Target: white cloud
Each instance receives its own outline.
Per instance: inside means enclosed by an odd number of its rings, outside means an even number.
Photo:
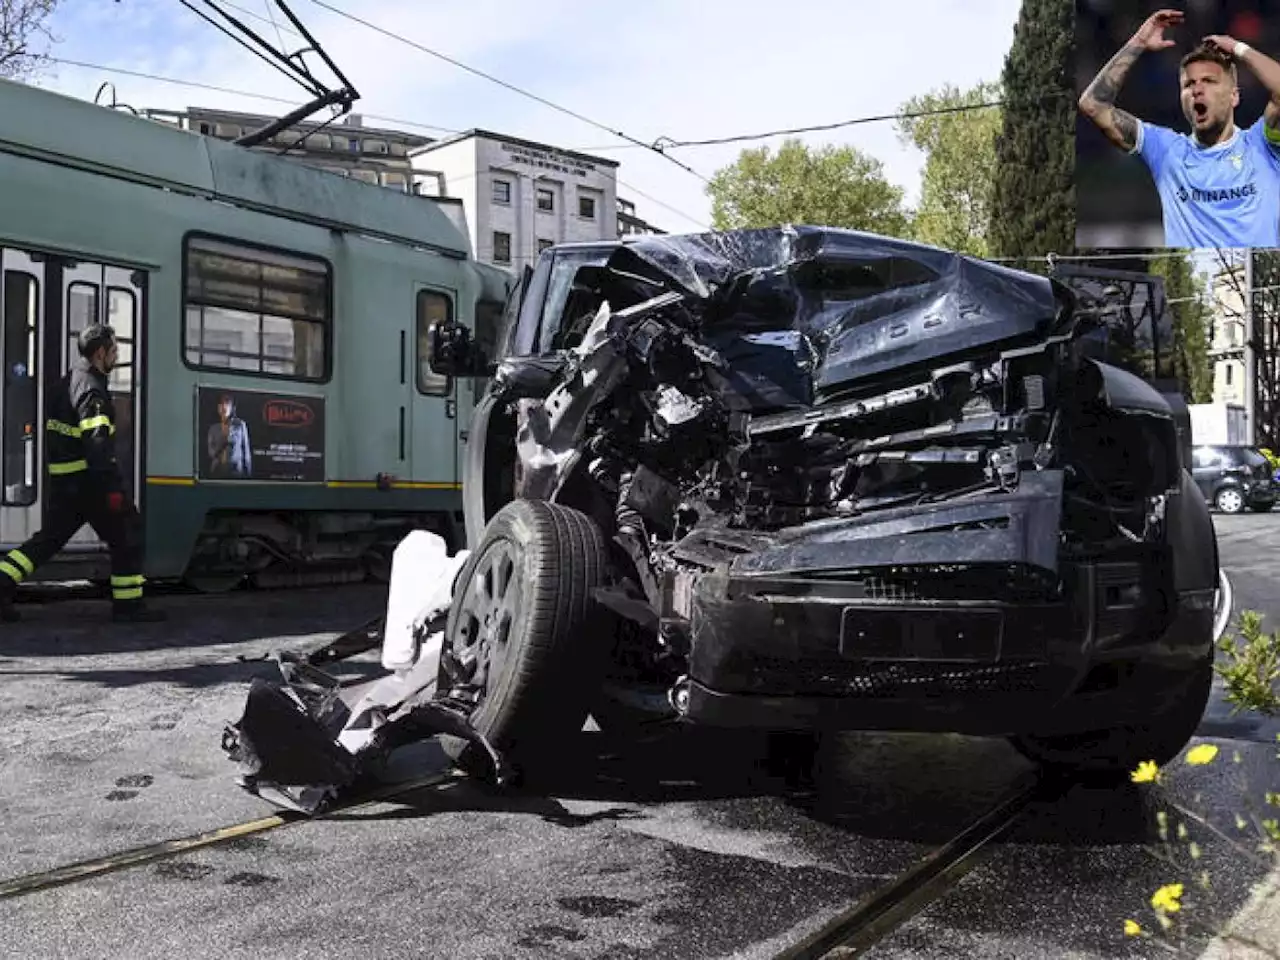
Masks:
[[[998,77],[1020,6],[1019,0],[901,0],[889,4],[864,0],[793,0],[785,4],[755,0],[652,0],[602,9],[561,0],[543,0],[535,7],[509,0],[330,0],[338,7],[647,143],[664,136],[685,140],[808,125],[894,111],[905,99],[948,82],[963,86]],[[455,129],[482,127],[568,147],[616,147],[622,140],[304,1],[290,5],[363,96],[356,110]],[[54,55],[302,101],[302,90],[181,6],[166,0],[129,0],[67,7],[54,26],[63,41]],[[670,229],[690,229],[693,224],[635,194],[635,188],[705,224],[710,218],[702,182],[651,151],[631,148],[597,151],[622,163],[620,192],[637,200],[640,214]],[[174,108],[197,104],[272,113],[271,104],[61,65],[45,85],[88,99],[106,78],[115,82],[119,100],[138,106]],[[850,143],[882,160],[888,177],[916,199],[923,157],[898,142],[891,123],[879,122],[806,136],[808,142]],[[743,144],[674,150],[672,154],[707,176],[734,159]],[[268,0],[235,0],[241,9],[266,16]],[[278,37],[270,24],[244,18],[274,43]],[[319,77],[331,79],[318,60],[309,58]]]

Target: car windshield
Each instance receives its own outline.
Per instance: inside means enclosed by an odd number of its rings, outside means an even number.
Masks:
[[[1223,450],[1227,462],[1232,465],[1254,467],[1267,466],[1267,460],[1260,452],[1253,448],[1245,447],[1232,447]]]

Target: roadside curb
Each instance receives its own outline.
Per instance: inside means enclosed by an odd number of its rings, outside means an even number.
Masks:
[[[1280,863],[1255,888],[1250,898],[1219,935],[1212,940],[1200,960],[1274,960],[1280,953]],[[1273,947],[1273,952],[1266,952],[1234,938],[1233,934],[1248,941]]]

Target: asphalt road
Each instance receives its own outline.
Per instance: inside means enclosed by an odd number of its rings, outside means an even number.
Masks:
[[[565,751],[572,760],[544,796],[501,796],[455,781],[327,819],[293,824],[75,883],[0,901],[0,957],[513,957],[654,958],[769,957],[898,875],[985,813],[1029,767],[1003,742],[954,737],[850,735],[832,753],[816,792],[798,796],[752,767],[751,760],[664,733],[628,746],[588,731]],[[286,594],[164,598],[172,623],[129,628],[96,621],[98,601],[27,606],[25,623],[0,628],[0,880],[270,815],[271,808],[239,790],[219,743],[223,722],[238,718],[250,678],[269,668],[235,661],[277,646],[307,646],[377,614],[385,598],[375,587],[348,587]],[[1152,925],[1148,897],[1163,882],[1186,881],[1183,915],[1215,927],[1246,911],[1248,884],[1265,873],[1236,848],[1188,819],[1202,856],[1157,859],[1156,811],[1177,802],[1207,813],[1231,835],[1245,775],[1251,797],[1280,787],[1273,726],[1233,717],[1215,701],[1200,731],[1223,751],[1210,767],[1174,766],[1157,788],[1074,789],[1056,802],[1034,808],[984,862],[873,949],[873,957],[1168,957],[1157,945],[1122,937],[1124,917]],[[1280,516],[1249,516],[1220,521],[1221,554],[1237,588],[1237,608],[1260,609],[1280,627]],[[443,767],[428,745],[397,764],[405,777]],[[377,669],[372,654],[349,666],[355,673]],[[1200,870],[1210,872],[1212,892],[1194,886]]]

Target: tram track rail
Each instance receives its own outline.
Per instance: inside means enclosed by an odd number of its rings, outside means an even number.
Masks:
[[[1060,798],[1065,786],[1058,780],[1043,774],[1029,774],[1018,782],[987,812],[893,880],[875,890],[775,956],[773,960],[835,960],[863,956],[887,936],[955,887],[969,873],[996,852],[997,842],[1008,834],[1031,807]]]
[[[314,816],[285,812],[73,862],[62,866],[0,880],[0,902],[66,886],[205,849],[245,837],[303,822],[317,822],[396,800],[421,790],[443,785],[459,779],[464,775],[451,771],[440,771],[424,777],[386,785]]]
[[[988,811],[893,880],[875,890],[775,956],[775,960],[829,960],[861,956],[954,887],[972,870],[987,860],[1030,807],[1060,798],[1064,786],[1056,779],[1030,773],[1016,783]],[[418,791],[448,785],[465,775],[448,769],[420,778],[385,785],[311,817],[287,811],[68,863],[61,866],[0,880],[0,902],[10,901],[216,847],[238,839],[305,822],[318,822],[405,798]]]

